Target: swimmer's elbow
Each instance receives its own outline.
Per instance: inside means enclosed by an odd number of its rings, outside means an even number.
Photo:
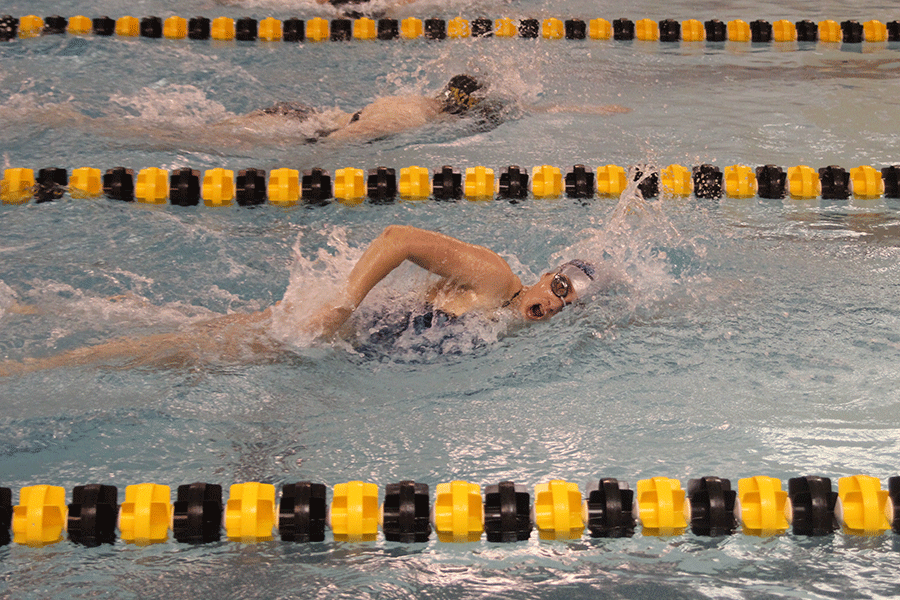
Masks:
[[[385,227],[381,234],[380,233],[379,238],[393,246],[400,246],[416,235],[419,230],[412,226],[392,224]]]
[[[403,225],[391,224],[384,228],[381,234],[382,237],[391,237],[397,235],[397,231],[398,232],[409,227]]]
[[[396,224],[392,224],[385,227],[382,233],[382,235],[392,236],[393,237],[401,235],[407,235],[411,231],[417,230],[414,226]]]

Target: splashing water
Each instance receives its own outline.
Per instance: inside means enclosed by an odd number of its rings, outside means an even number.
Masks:
[[[145,86],[138,94],[126,96],[121,94],[112,94],[110,101],[125,110],[127,114],[150,124],[158,124],[188,126],[217,121],[227,117],[228,113],[222,104],[209,99],[203,91],[192,85]]]
[[[361,249],[351,247],[347,240],[347,231],[341,227],[336,227],[331,230],[326,244],[318,247],[313,257],[304,256],[303,250],[304,234],[299,234],[293,246],[293,260],[290,270],[290,280],[283,299],[273,308],[272,334],[278,341],[299,347],[307,347],[313,344],[316,332],[304,329],[303,325],[309,322],[316,312],[326,306],[340,306],[343,302],[343,284],[362,253]]]
[[[653,313],[655,305],[668,297],[676,287],[685,282],[681,274],[689,270],[683,262],[692,263],[703,253],[702,247],[684,237],[676,228],[668,217],[665,205],[666,198],[664,194],[655,200],[645,199],[641,191],[641,185],[659,171],[654,165],[640,165],[632,168],[628,174],[628,184],[601,226],[584,229],[581,240],[555,254],[554,258],[561,262],[577,255],[603,267],[613,275],[618,274],[622,285],[616,294],[627,299],[625,304],[630,317],[645,312]]]
[[[404,264],[389,275],[370,292],[361,306],[351,317],[342,330],[343,335],[327,342],[315,339],[317,332],[306,327],[314,316],[325,307],[336,307],[345,305],[344,286],[348,276],[365,249],[350,246],[344,227],[336,227],[330,231],[327,242],[316,250],[312,257],[304,255],[305,234],[299,235],[293,247],[293,260],[290,271],[290,281],[283,300],[274,307],[271,336],[280,342],[299,349],[325,344],[356,354],[381,357],[389,355],[392,360],[420,360],[442,354],[463,354],[496,341],[508,329],[509,315],[469,315],[438,327],[421,328],[414,323],[425,307],[424,291],[438,280],[434,276],[411,264]]]

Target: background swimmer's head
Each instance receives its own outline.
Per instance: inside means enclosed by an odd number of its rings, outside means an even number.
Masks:
[[[520,312],[526,320],[535,321],[547,320],[559,312],[566,306],[581,298],[586,298],[595,284],[596,270],[592,264],[576,259],[560,265],[555,271],[546,273],[532,286],[523,293],[519,305]]]
[[[442,104],[442,111],[452,114],[462,114],[470,109],[480,102],[481,98],[473,95],[484,87],[480,82],[470,75],[464,74],[460,74],[453,77],[445,87],[439,97]]]

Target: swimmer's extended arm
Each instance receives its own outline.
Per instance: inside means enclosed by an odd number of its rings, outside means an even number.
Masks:
[[[315,326],[320,327],[322,335],[331,335],[341,326],[374,287],[392,271],[406,260],[473,292],[487,303],[500,304],[521,289],[521,282],[503,258],[485,247],[467,243],[439,233],[408,226],[393,225],[388,227],[371,244],[350,273],[345,288],[346,301],[343,306],[328,309],[319,314]]]
[[[533,113],[540,112],[553,114],[560,113],[590,114],[601,115],[609,115],[630,113],[631,109],[627,107],[619,105],[572,105],[552,104],[550,105],[532,105],[528,111]]]

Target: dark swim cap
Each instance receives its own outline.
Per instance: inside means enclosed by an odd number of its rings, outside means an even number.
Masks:
[[[453,77],[448,83],[440,98],[443,105],[443,111],[452,114],[460,114],[468,110],[477,104],[481,100],[471,95],[483,87],[475,78],[469,75],[461,74]]]

